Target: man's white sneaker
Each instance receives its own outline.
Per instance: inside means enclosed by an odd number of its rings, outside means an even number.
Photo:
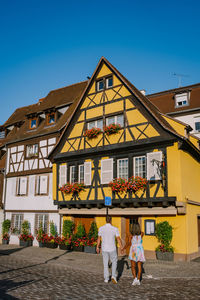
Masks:
[[[107,281],[105,278],[104,283],[108,283],[108,279]]]
[[[114,284],[117,284],[117,281],[115,277],[112,277],[111,280]]]

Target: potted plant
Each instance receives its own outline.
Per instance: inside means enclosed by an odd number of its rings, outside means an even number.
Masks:
[[[102,132],[100,128],[95,128],[94,126],[94,128],[86,130],[84,134],[84,136],[88,138],[89,139],[95,138]]]
[[[109,125],[104,127],[104,131],[108,136],[112,134],[115,134],[119,132],[121,128],[121,125],[119,124],[111,124]]]
[[[46,247],[49,248],[57,248],[58,246],[57,232],[56,227],[53,221],[51,221],[50,224],[50,236],[48,236],[46,243]]]
[[[37,237],[36,238],[39,244],[39,247],[44,247],[46,246],[46,242],[47,236],[44,232],[43,229],[42,222],[40,222],[39,227],[37,234]]]
[[[81,223],[79,223],[77,227],[77,231],[75,235],[72,238],[72,242],[73,250],[75,251],[79,251],[83,252],[84,251],[84,247],[86,236],[85,228],[83,224]]]
[[[147,187],[147,181],[148,183],[147,179],[143,178],[139,176],[133,176],[129,178],[127,185],[127,191],[131,192],[135,192],[134,193],[138,191],[139,190],[148,188]]]
[[[59,236],[58,240],[58,244],[60,249],[63,250],[70,250],[71,248],[71,242],[72,244],[71,239],[73,238],[69,237],[69,238],[64,237],[60,238]]]
[[[10,237],[9,232],[11,224],[11,221],[8,219],[7,219],[3,221],[2,226],[2,244],[9,244],[9,241]]]
[[[165,222],[161,222],[156,225],[156,229],[155,233],[157,238],[160,243],[156,248],[156,256],[158,260],[162,260],[173,261],[174,257],[174,248],[170,245],[172,240],[173,234],[173,229],[171,225],[170,225],[168,221],[163,221]]]
[[[92,222],[90,228],[86,241],[84,247],[84,252],[88,253],[92,253],[94,254],[96,253],[96,249],[98,234],[98,229],[96,223],[97,222]]]
[[[21,233],[19,237],[19,242],[20,246],[26,247],[31,246],[32,246],[34,238],[32,234],[30,232],[29,224],[27,220],[24,220],[22,224],[22,228]]]

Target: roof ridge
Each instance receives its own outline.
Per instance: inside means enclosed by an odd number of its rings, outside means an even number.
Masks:
[[[82,81],[75,83],[74,83],[70,85],[65,86],[57,89],[51,90],[49,92],[46,97],[43,98],[45,98],[52,92],[60,90],[68,87],[72,87],[72,86],[87,82],[89,81],[87,80],[83,81]]]
[[[196,87],[200,86],[200,83],[196,83],[196,84],[189,85],[176,88],[166,90],[157,92],[156,93],[148,94],[147,93],[146,97],[153,96],[161,94],[168,93],[175,91],[179,90],[177,91],[179,91],[192,87]]]

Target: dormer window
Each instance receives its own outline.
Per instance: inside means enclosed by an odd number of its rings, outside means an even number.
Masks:
[[[55,113],[53,112],[54,113],[49,113],[47,116],[47,124],[50,125],[54,124],[55,122]]]
[[[182,93],[178,94],[175,95],[175,106],[176,108],[185,106],[189,105],[189,94],[187,91],[186,93]]]
[[[30,129],[35,129],[37,126],[37,119],[35,118],[33,119],[31,119],[30,122]]]
[[[5,131],[0,131],[0,139],[4,139],[5,137]]]

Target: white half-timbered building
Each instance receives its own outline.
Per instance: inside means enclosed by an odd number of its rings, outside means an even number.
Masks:
[[[29,221],[31,233],[36,237],[38,227],[41,221],[46,234],[49,232],[49,224],[52,220],[57,228],[58,234],[60,231],[60,217],[56,206],[54,205],[52,195],[52,164],[47,158],[54,147],[67,121],[66,113],[75,99],[79,98],[87,85],[87,81],[79,83],[60,89],[52,91],[48,94],[46,98],[42,99],[36,104],[20,108],[15,111],[8,120],[0,129],[5,132],[5,138],[2,146],[6,151],[5,175],[4,184],[3,203],[5,218],[11,220],[11,233],[10,244],[17,244],[19,241],[18,236],[21,230],[21,225],[24,219]],[[38,245],[36,238],[34,238],[34,245]]]

